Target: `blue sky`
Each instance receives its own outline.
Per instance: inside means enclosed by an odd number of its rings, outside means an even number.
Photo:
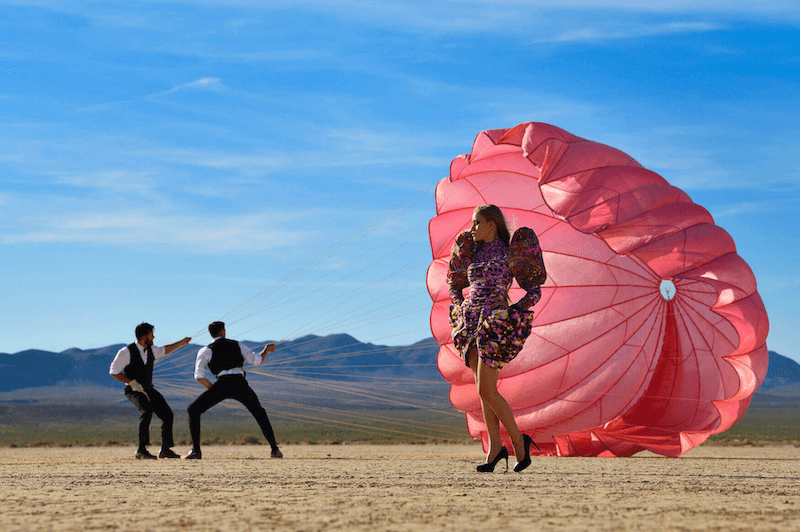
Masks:
[[[425,274],[430,258],[426,224],[435,213],[433,190],[455,156],[468,151],[477,132],[532,121],[549,122],[577,135],[619,148],[685,191],[734,237],[739,253],[753,268],[771,320],[769,348],[800,361],[800,341],[797,214],[800,204],[800,47],[800,7],[794,2],[648,2],[620,1],[271,2],[185,1],[168,2],[4,2],[0,8],[0,315],[3,331],[0,352],[96,347],[133,340],[133,327],[143,319],[156,325],[157,344],[202,332],[209,321],[225,317],[232,338],[276,341],[306,334],[348,333],[363,341],[395,346],[430,337]]]

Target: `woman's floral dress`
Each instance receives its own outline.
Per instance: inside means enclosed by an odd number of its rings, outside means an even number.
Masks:
[[[526,228],[521,228],[515,232],[508,247],[498,238],[479,247],[468,230],[459,234],[452,250],[447,279],[449,284],[452,303],[450,309],[450,325],[455,347],[466,363],[468,353],[472,345],[476,345],[479,357],[492,368],[500,369],[516,357],[532,329],[533,311],[527,310],[537,303],[541,296],[540,286],[546,281],[546,273],[538,240],[533,230]],[[527,294],[515,304],[509,306],[508,291],[514,277]],[[469,291],[465,299],[462,290],[468,286]]]

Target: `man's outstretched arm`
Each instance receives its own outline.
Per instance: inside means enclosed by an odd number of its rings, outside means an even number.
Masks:
[[[170,353],[179,348],[189,344],[191,337],[186,337],[181,340],[172,344],[167,345],[164,347],[165,351],[165,355]]]

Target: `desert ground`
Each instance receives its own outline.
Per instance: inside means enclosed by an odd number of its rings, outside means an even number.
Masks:
[[[379,445],[354,444],[346,445],[284,445],[285,459],[270,459],[267,445],[206,445],[201,461],[172,460],[134,461],[134,447],[0,448],[0,530],[238,531],[243,530],[315,531],[534,530],[642,530],[671,531],[708,530],[743,531],[800,530],[800,448],[789,446],[741,447],[702,446],[675,460],[644,453],[625,459],[537,457],[529,469],[519,474],[509,472],[477,473],[474,466],[483,459],[479,444]]]

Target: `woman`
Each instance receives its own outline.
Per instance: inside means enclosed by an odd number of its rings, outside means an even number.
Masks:
[[[541,298],[540,286],[547,279],[538,238],[530,228],[520,228],[511,239],[502,211],[494,205],[482,205],[474,210],[471,230],[458,235],[451,256],[448,274],[452,304],[450,310],[450,325],[455,347],[475,377],[489,440],[489,446],[486,463],[478,466],[478,471],[490,473],[501,459],[505,459],[508,468],[508,451],[501,443],[500,422],[512,440],[517,461],[513,471],[522,471],[530,465],[530,444],[536,445],[528,435],[523,435],[518,428],[509,405],[496,389],[499,370],[516,357],[531,331],[534,312],[528,310]],[[515,304],[509,305],[508,293],[513,276],[527,294]],[[467,286],[469,290],[465,299],[463,291]]]

